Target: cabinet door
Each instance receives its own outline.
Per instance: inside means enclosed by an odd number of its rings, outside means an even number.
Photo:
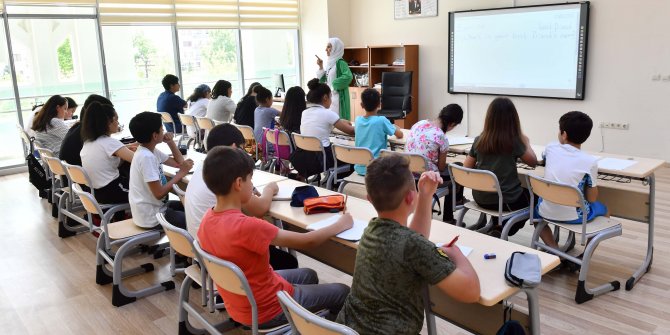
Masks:
[[[351,109],[350,118],[351,116],[350,122],[354,122],[356,117],[365,115],[365,111],[361,106],[360,94],[365,90],[365,87],[349,87],[350,101],[350,105]]]

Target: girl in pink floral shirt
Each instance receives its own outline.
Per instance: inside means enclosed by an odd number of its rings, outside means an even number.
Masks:
[[[462,108],[457,104],[449,104],[441,110],[437,118],[432,120],[423,120],[412,126],[406,144],[406,150],[411,153],[421,154],[429,160],[429,169],[440,173],[444,181],[443,187],[450,184],[450,179],[449,174],[446,168],[447,164],[446,160],[449,145],[446,133],[461,123],[463,116]],[[453,216],[453,202],[445,200],[445,207],[443,213],[443,221],[450,223],[455,223]],[[463,187],[457,187],[457,201],[463,201]]]

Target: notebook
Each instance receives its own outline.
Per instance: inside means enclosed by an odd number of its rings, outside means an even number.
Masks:
[[[292,198],[292,194],[295,188],[296,187],[280,186],[277,194],[273,196],[273,201],[290,201]],[[258,187],[258,190],[262,195],[265,185]]]
[[[342,232],[336,235],[339,238],[350,241],[359,241],[362,237],[364,231],[368,224],[368,222],[361,220],[354,219],[353,226],[351,229]],[[318,230],[331,225],[335,223],[341,216],[341,213],[336,215],[332,215],[327,218],[315,223],[308,225],[307,228],[309,230]]]
[[[617,170],[623,170],[632,166],[638,162],[634,160],[619,159],[613,158],[603,158],[598,161],[598,169]]]
[[[448,138],[449,145],[457,145],[470,144],[474,143],[474,138],[470,137],[458,136],[447,136]]]
[[[457,242],[454,244],[457,245],[465,257],[468,257],[469,255],[473,250],[473,249],[474,248],[463,245]],[[442,247],[445,243],[436,243],[434,244],[438,247]]]

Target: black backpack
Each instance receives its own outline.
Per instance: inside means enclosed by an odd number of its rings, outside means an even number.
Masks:
[[[37,189],[40,193],[45,192],[51,187],[51,183],[49,181],[45,170],[39,162],[31,151],[26,157],[29,175],[29,180]]]

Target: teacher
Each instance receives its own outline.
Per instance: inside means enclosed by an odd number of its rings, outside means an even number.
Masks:
[[[344,46],[342,41],[338,38],[330,38],[326,48],[326,52],[328,56],[325,71],[323,65],[323,60],[317,56],[317,64],[319,68],[316,75],[321,83],[327,83],[332,90],[332,101],[330,109],[339,115],[341,119],[350,120],[350,108],[349,85],[354,78],[346,62],[342,58],[344,51]]]

